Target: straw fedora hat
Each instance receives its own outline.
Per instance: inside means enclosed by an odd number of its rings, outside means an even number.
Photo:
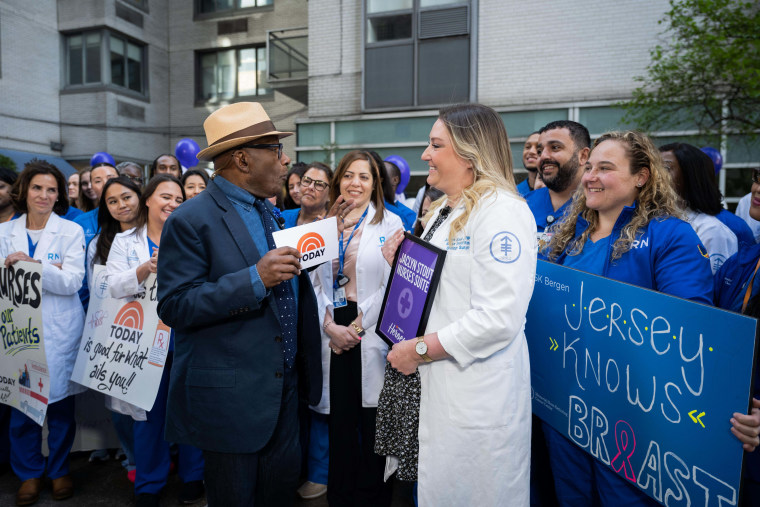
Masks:
[[[276,136],[280,139],[292,135],[294,132],[282,132],[277,130],[262,106],[258,103],[252,102],[240,102],[225,106],[211,113],[204,122],[204,126],[208,147],[197,154],[198,160],[211,161],[218,155],[230,149],[256,139],[267,136]]]

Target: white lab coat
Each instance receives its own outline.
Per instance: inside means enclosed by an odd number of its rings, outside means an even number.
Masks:
[[[137,230],[135,228],[119,233],[114,237],[106,264],[106,279],[109,285],[109,291],[112,298],[129,298],[145,290],[144,282],[138,282],[136,273],[137,267],[151,259],[151,254],[148,250],[147,226]],[[135,421],[146,421],[147,417],[146,411],[129,403],[110,396],[106,396],[106,407],[119,413],[131,416]]]
[[[114,238],[109,254],[106,265],[107,272],[106,276],[111,296],[115,298],[122,298],[132,296],[145,290],[144,283],[137,280],[136,269],[142,264],[150,260],[151,254],[148,250],[147,227],[143,227],[139,231],[134,228],[117,234]]]
[[[473,210],[463,231],[458,234],[453,245],[447,243],[451,224],[464,210],[464,205],[458,206],[432,236],[431,243],[448,251],[425,333],[437,332],[442,347],[453,357],[419,365],[421,388],[419,435],[418,493],[420,506],[529,506],[531,418],[531,390],[528,348],[524,332],[525,318],[533,290],[536,264],[535,220],[525,201],[515,194],[500,190],[483,199]],[[510,236],[509,250],[502,243],[507,232]],[[435,221],[437,213],[427,224],[428,230]]]
[[[43,335],[46,358],[50,375],[49,404],[86,390],[83,386],[70,381],[84,326],[85,315],[78,295],[85,273],[85,245],[83,229],[78,225],[51,213],[36,248],[33,258],[42,262],[42,295]],[[0,258],[18,251],[29,253],[26,225],[26,213],[13,221],[0,224]],[[62,264],[60,269],[52,264]]]
[[[738,251],[738,241],[736,236],[731,229],[715,217],[704,213],[695,212],[691,210],[687,210],[686,215],[687,220],[695,231],[706,249],[713,276],[726,260]]]
[[[382,255],[381,248],[385,240],[404,226],[398,216],[386,210],[382,221],[377,224],[370,224],[376,208],[370,205],[363,227],[358,248],[356,266],[357,302],[359,311],[363,314],[362,325],[366,331],[361,343],[362,393],[362,407],[377,407],[379,395],[384,381],[384,371],[388,346],[374,331],[381,307],[390,270],[390,267]],[[332,262],[327,262],[312,272],[311,276],[318,302],[320,325],[323,325],[326,308],[333,316],[333,283]],[[310,408],[319,413],[328,414],[330,410],[329,382],[330,376],[330,360],[329,335],[322,330],[322,351],[323,393],[319,405]]]

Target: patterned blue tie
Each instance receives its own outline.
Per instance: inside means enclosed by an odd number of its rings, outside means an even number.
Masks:
[[[293,289],[290,281],[285,281],[280,283],[272,288],[275,296],[281,324],[283,331],[283,348],[285,363],[288,368],[292,368],[294,364],[295,360],[297,345],[297,326],[296,303]],[[254,205],[261,217],[265,229],[268,247],[271,251],[276,248],[272,233],[280,229],[275,224],[273,214],[267,209],[263,200],[255,198]]]

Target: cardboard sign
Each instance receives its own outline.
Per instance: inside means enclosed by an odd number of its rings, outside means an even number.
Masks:
[[[43,335],[42,310],[42,265],[35,262],[18,261],[8,268],[4,266],[5,258],[0,258],[0,344],[0,402],[15,407],[42,427],[45,417],[48,403],[50,387],[50,377],[46,359]]]
[[[273,238],[277,247],[289,246],[297,249],[301,254],[301,267],[305,269],[338,258],[337,222],[335,217],[325,219],[295,227],[274,232]]]
[[[407,232],[396,253],[375,332],[391,346],[396,343],[423,335],[445,259],[446,252],[412,235]]]
[[[534,413],[575,444],[612,469],[621,478],[663,504],[720,505],[737,505],[741,481],[743,448],[729,430],[733,412],[747,412],[751,400],[753,367],[755,360],[755,319],[539,260],[534,292],[527,315],[526,332],[530,350]]]
[[[103,266],[95,266],[93,272],[93,284],[83,336],[71,380],[137,406],[147,411],[151,410],[155,401],[169,347],[170,329],[159,320],[157,313],[157,287],[155,274],[151,274],[145,281],[145,292],[130,298],[111,298]]]

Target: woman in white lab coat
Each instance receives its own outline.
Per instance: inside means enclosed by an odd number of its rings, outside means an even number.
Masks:
[[[43,317],[43,335],[46,359],[49,372],[49,393],[47,415],[49,433],[47,441],[50,452],[47,462],[41,453],[42,427],[15,408],[10,414],[11,467],[22,482],[17,494],[17,505],[28,505],[36,501],[42,488],[42,477],[46,474],[52,481],[53,497],[58,500],[70,497],[73,493],[73,485],[69,473],[69,453],[75,436],[74,395],[85,389],[70,381],[84,324],[84,312],[77,294],[84,277],[84,234],[81,226],[60,217],[68,210],[67,184],[63,175],[54,165],[35,159],[27,163],[11,191],[15,207],[23,213],[20,217],[0,225],[0,257],[5,257],[5,267],[20,261],[42,263],[42,284],[41,305]]]
[[[109,252],[106,267],[109,290],[113,298],[128,298],[146,290],[144,283],[151,273],[155,273],[163,226],[167,218],[184,200],[185,194],[179,180],[169,174],[157,174],[148,183],[141,197],[136,226],[115,236]],[[170,467],[169,443],[164,440],[164,432],[169,375],[173,356],[173,336],[157,394],[152,410],[145,412],[132,406],[135,466],[135,493],[138,505],[158,505],[160,492],[166,484]],[[192,503],[203,496],[203,463],[201,451],[189,446],[180,445],[178,472],[183,483],[180,493],[180,503]],[[131,412],[122,404],[120,411],[125,414]]]
[[[341,196],[346,200],[353,200],[354,208],[343,218],[347,226],[341,236],[342,254],[337,261],[323,265],[313,278],[323,327],[323,394],[321,404],[314,408],[319,413],[330,413],[329,438],[328,502],[332,506],[375,505],[390,505],[391,485],[383,482],[384,459],[374,453],[375,417],[388,347],[373,331],[378,317],[390,268],[384,260],[381,248],[386,238],[403,226],[400,218],[384,209],[379,166],[366,151],[355,150],[345,155],[338,165],[330,187],[331,206]]]
[[[496,112],[477,103],[444,108],[431,130],[429,144],[421,158],[429,164],[428,183],[446,194],[432,205],[423,238],[448,251],[424,336],[396,344],[387,357],[392,367],[407,375],[419,369],[421,384],[419,427],[418,493],[420,506],[528,506],[529,498],[531,415],[530,365],[524,327],[526,313],[533,289],[536,264],[535,223],[529,208],[517,192],[512,170],[512,158],[505,126]],[[389,263],[403,236],[397,232],[383,250]]]

